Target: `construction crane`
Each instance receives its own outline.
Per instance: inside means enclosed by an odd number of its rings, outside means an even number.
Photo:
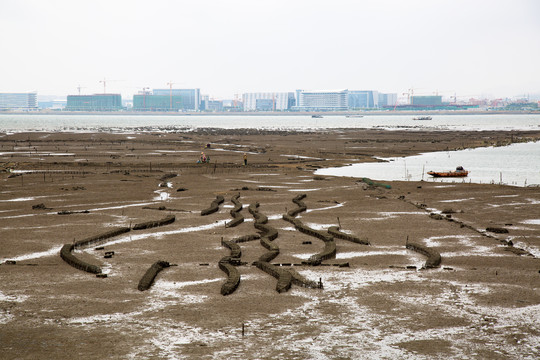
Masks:
[[[412,105],[411,100],[411,99],[414,95],[414,88],[410,88],[406,93],[402,93],[402,95],[407,95],[407,102]]]
[[[119,81],[121,80],[107,80],[105,77],[104,79],[99,81],[101,83],[103,83],[104,89],[104,94],[106,94],[106,83],[108,82]]]
[[[146,100],[145,102],[146,98],[147,90],[151,89],[148,87],[142,87],[143,97],[143,109],[146,110]]]
[[[172,86],[177,83],[173,83],[172,81],[170,81],[166,84],[169,85],[170,89],[170,111],[172,111]]]
[[[87,87],[82,87],[81,88],[80,83],[77,88],[78,90],[78,94],[80,97],[81,93],[81,89],[85,88]]]

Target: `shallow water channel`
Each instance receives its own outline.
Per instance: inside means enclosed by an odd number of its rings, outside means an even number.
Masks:
[[[425,153],[417,156],[389,158],[381,159],[385,162],[353,164],[349,166],[316,170],[316,174],[323,175],[358,177],[368,177],[376,180],[399,181],[418,181],[422,180],[444,182],[501,183],[516,186],[540,185],[540,142],[514,144],[502,147],[490,147],[452,151]],[[434,178],[427,174],[428,171],[439,171],[454,170],[458,166],[463,166],[470,174],[464,178]]]

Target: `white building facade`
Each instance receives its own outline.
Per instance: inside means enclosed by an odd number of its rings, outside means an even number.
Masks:
[[[290,99],[294,99],[294,94],[287,92],[261,92],[257,93],[244,93],[242,96],[242,100],[244,108],[244,111],[287,111],[290,107]]]
[[[30,93],[0,93],[0,110],[18,109],[19,110],[34,110],[38,108],[37,97],[37,92],[32,92]]]
[[[397,103],[397,93],[379,93],[378,96],[379,107],[391,106],[395,106]]]
[[[316,91],[296,90],[296,104],[295,109],[301,111],[340,111],[348,109],[348,90],[324,91]]]

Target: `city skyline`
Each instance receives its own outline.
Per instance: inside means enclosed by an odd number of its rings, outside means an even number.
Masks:
[[[540,95],[539,78],[540,43],[536,39],[540,26],[536,18],[540,11],[540,3],[532,0],[504,1],[393,1],[353,1],[337,0],[330,5],[322,1],[274,1],[271,6],[261,6],[256,2],[237,0],[226,2],[206,0],[195,2],[159,1],[149,3],[141,1],[102,1],[90,2],[57,0],[45,2],[4,0],[0,5],[0,43],[5,51],[0,61],[0,92],[23,92],[36,91],[41,95],[77,95],[80,86],[81,94],[104,93],[119,93],[128,98],[145,88],[200,88],[202,93],[221,99],[233,99],[236,95],[251,92],[284,92],[299,89],[357,89],[402,94],[414,88],[414,94],[496,98]]]

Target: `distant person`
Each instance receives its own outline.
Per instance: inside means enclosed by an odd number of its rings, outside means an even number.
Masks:
[[[200,159],[196,162],[199,163],[205,163],[207,160],[207,158],[204,152],[201,152],[201,154]]]
[[[245,167],[247,164],[247,153],[244,153],[243,157],[244,165]]]

